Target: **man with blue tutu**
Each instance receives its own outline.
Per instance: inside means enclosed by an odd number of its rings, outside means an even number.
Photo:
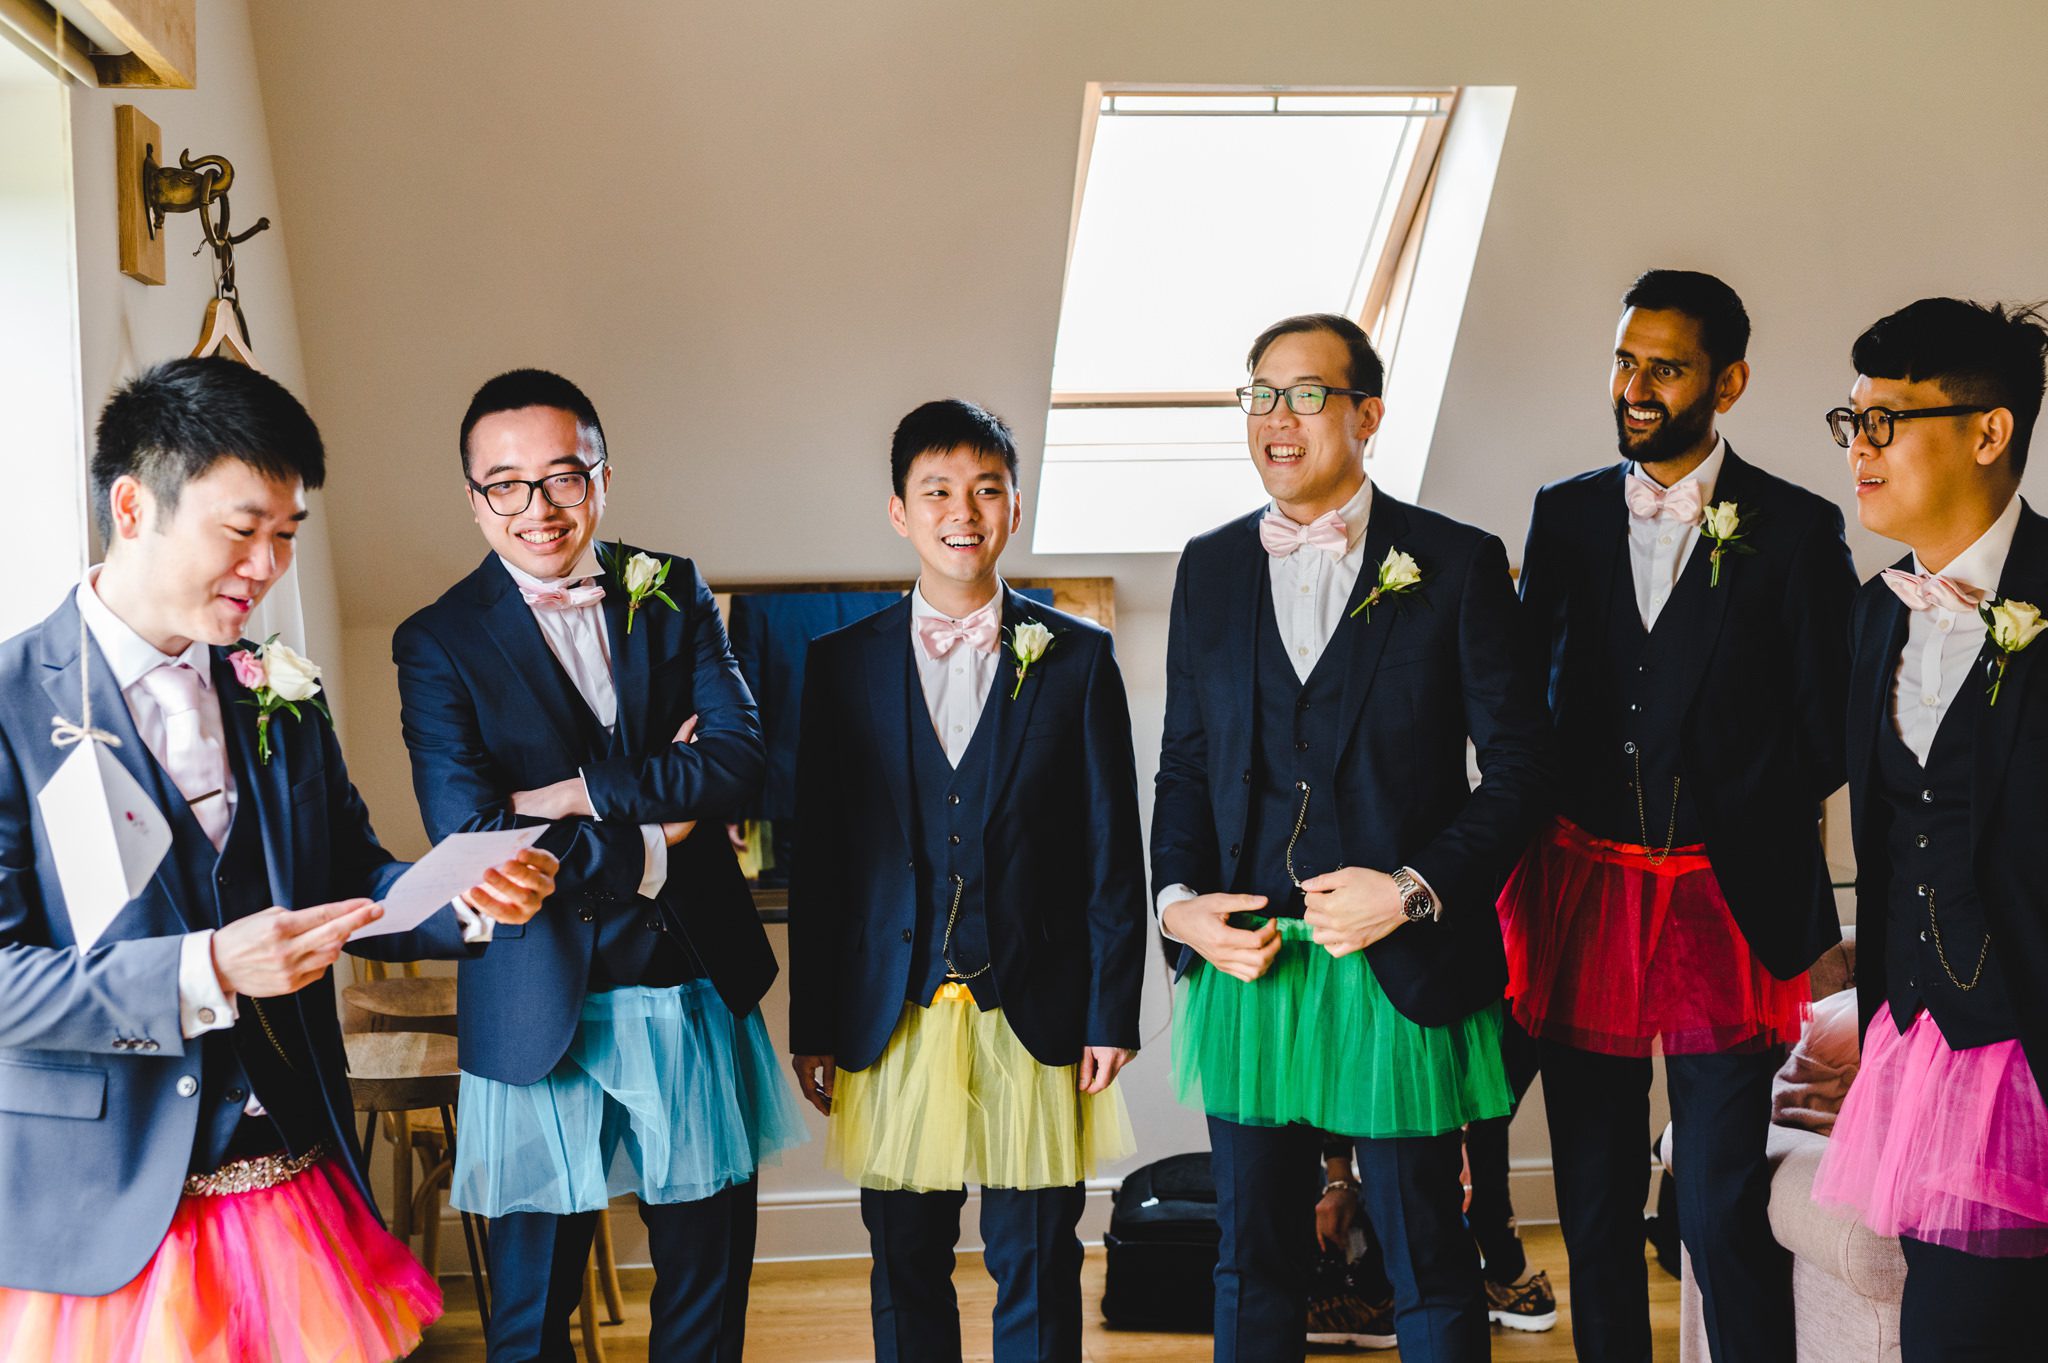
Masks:
[[[41,624],[0,645],[0,1240],[0,1358],[68,1363],[167,1358],[202,1363],[380,1363],[410,1353],[442,1308],[438,1286],[376,1218],[351,1121],[353,1108],[330,968],[342,950],[386,960],[477,955],[496,929],[523,932],[552,889],[553,857],[529,848],[414,929],[347,941],[384,914],[378,902],[407,868],[380,848],[346,769],[313,665],[278,640],[237,645],[253,613],[291,565],[310,490],[324,481],[324,445],[305,408],[275,380],[223,358],[186,358],[157,365],[107,402],[91,467],[93,506],[107,555]]]
[[[1404,1359],[1483,1360],[1489,1352],[1488,1310],[1476,1252],[1461,1219],[1461,1127],[1510,1110],[1500,1039],[1505,967],[1492,903],[1517,853],[1548,810],[1549,752],[1536,676],[1515,648],[1517,604],[1499,540],[1377,490],[1365,474],[1365,447],[1383,419],[1383,364],[1363,331],[1347,317],[1314,313],[1277,322],[1254,341],[1242,401],[1250,455],[1271,503],[1190,541],[1181,561],[1170,615],[1166,715],[1151,845],[1162,929],[1180,943],[1174,1037],[1176,1084],[1208,1113],[1222,1233],[1216,1280],[1216,1359],[1300,1359],[1314,1239],[1318,1127],[1355,1141],[1365,1209],[1383,1238]],[[1482,779],[1475,790],[1466,777],[1466,739],[1476,745]]]
[[[562,376],[529,368],[497,376],[478,390],[461,423],[459,447],[468,506],[491,551],[473,572],[400,626],[392,643],[417,796],[429,834],[549,823],[540,843],[562,859],[557,909],[460,971],[460,1138],[450,1200],[490,1219],[490,1360],[571,1359],[569,1325],[597,1222],[614,1196],[636,1195],[655,1267],[649,1356],[667,1361],[739,1358],[755,1235],[757,1166],[803,1136],[800,1110],[782,1079],[757,1006],[777,968],[722,824],[756,792],[765,768],[760,726],[709,589],[691,560],[596,540],[613,472],[601,424],[586,394]]]
[[[2048,817],[2048,683],[2041,608],[2048,605],[2048,523],[2018,495],[2048,380],[2048,320],[2036,309],[1929,297],[1877,321],[1855,340],[1849,404],[1826,414],[1836,442],[1845,447],[1861,525],[1913,551],[1862,586],[1852,612],[1847,747],[1856,865],[1862,1058],[1814,1180],[1815,1200],[1847,1209],[1876,1234],[1898,1236],[1906,1267],[1898,1330],[1902,1363],[1983,1363],[2041,1356],[2040,1304],[2048,1293],[2048,890],[2037,851]]]
[[[1736,291],[1714,275],[1660,268],[1640,275],[1622,297],[1608,393],[1621,460],[1543,487],[1534,501],[1521,578],[1529,656],[1546,669],[1561,770],[1560,811],[1528,851],[1499,901],[1514,1017],[1537,1042],[1570,1277],[1574,1343],[1581,1363],[1640,1363],[1652,1344],[1642,1232],[1653,1052],[1662,1051],[1671,1105],[1679,1229],[1701,1292],[1707,1339],[1715,1362],[1791,1363],[1790,1263],[1767,1224],[1771,1170],[1766,1158],[1772,1080],[1811,1000],[1806,968],[1840,937],[1818,828],[1822,802],[1842,781],[1847,609],[1856,584],[1839,508],[1741,458],[1716,428],[1747,387],[1750,320]]]
[[[960,1324],[951,1276],[968,1182],[980,1183],[985,1262],[997,1285],[993,1356],[1002,1363],[1077,1363],[1082,1353],[1079,1222],[1085,1179],[1134,1147],[1116,1076],[1136,1048],[1146,925],[1143,856],[1128,708],[1109,633],[1085,619],[1027,600],[1002,582],[997,561],[1022,518],[1014,437],[1000,418],[968,402],[945,399],[920,406],[901,421],[892,440],[890,523],[914,548],[921,572],[907,598],[814,642],[807,662],[799,743],[798,815],[806,834],[791,893],[791,1044],[800,1087],[831,1123],[826,1161],[857,1183],[873,1253],[872,1304],[875,1356],[890,1363],[961,1358]]]

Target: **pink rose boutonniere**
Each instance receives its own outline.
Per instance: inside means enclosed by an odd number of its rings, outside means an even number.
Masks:
[[[320,667],[283,644],[273,635],[256,650],[239,649],[228,656],[238,682],[252,694],[240,703],[258,707],[257,730],[260,762],[267,764],[272,755],[267,726],[277,710],[287,711],[295,718],[302,718],[301,705],[309,705],[332,719],[324,700],[320,699]]]

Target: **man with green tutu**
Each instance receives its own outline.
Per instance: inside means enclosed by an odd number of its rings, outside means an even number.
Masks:
[[[1365,1208],[1384,1240],[1405,1360],[1484,1360],[1490,1345],[1478,1256],[1460,1218],[1460,1127],[1510,1109],[1499,1038],[1505,965],[1493,902],[1518,853],[1549,810],[1550,757],[1538,681],[1515,647],[1517,604],[1500,540],[1377,491],[1364,472],[1365,445],[1383,419],[1383,366],[1365,333],[1347,317],[1319,313],[1279,321],[1254,342],[1241,398],[1251,456],[1271,504],[1190,541],[1181,561],[1170,619],[1166,713],[1151,853],[1163,931],[1180,944],[1174,1046],[1178,1089],[1208,1112],[1222,1233],[1216,1284],[1217,1360],[1301,1358],[1314,1238],[1318,1128],[1355,1139]],[[1475,790],[1466,777],[1466,739],[1476,744],[1482,780]]]

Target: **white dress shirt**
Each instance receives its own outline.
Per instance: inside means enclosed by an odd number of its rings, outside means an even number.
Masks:
[[[617,693],[612,679],[609,645],[601,604],[594,603],[586,607],[561,609],[530,608],[546,644],[603,728],[609,733],[616,725]],[[668,848],[661,824],[640,824],[645,856],[643,878],[636,892],[643,897],[654,898],[666,881]],[[542,581],[500,557],[500,561],[518,586],[534,591],[556,589],[596,576],[599,570],[594,554],[587,551],[577,568],[563,578]]]
[[[1897,733],[1923,767],[1944,714],[1973,677],[1983,679],[1976,665],[1988,628],[1976,612],[1959,613],[1936,607],[1909,612],[1906,638],[1900,654],[1892,692],[1892,714]],[[1994,595],[2019,523],[2021,503],[2016,495],[1989,528],[1967,549],[1941,570],[1942,576]],[[1915,554],[1911,569],[1918,574],[1928,571]]]
[[[1639,614],[1645,629],[1652,629],[1700,538],[1698,524],[1688,525],[1667,519],[1638,520],[1623,502],[1629,530],[1631,568]],[[1719,439],[1708,457],[1687,477],[1698,483],[1702,508],[1710,504],[1727,450],[1725,439]],[[1652,483],[1657,483],[1638,463],[1631,463],[1630,472]]]
[[[1373,486],[1368,476],[1354,496],[1338,511],[1346,526],[1347,548],[1341,556],[1305,545],[1284,557],[1269,557],[1269,575],[1279,636],[1299,679],[1306,682],[1343,618],[1350,596],[1363,567],[1363,548],[1373,496]]]
[[[996,651],[982,651],[962,642],[938,660],[927,655],[917,631],[920,618],[936,618],[963,625],[987,617],[999,625],[1004,589],[999,581],[995,596],[983,607],[958,621],[935,608],[923,597],[920,584],[911,593],[912,650],[927,710],[950,765],[957,767],[978,726],[1003,654],[999,643]]]

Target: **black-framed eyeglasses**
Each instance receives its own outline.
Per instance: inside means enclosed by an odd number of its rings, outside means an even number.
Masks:
[[[1858,411],[1844,406],[1831,410],[1825,415],[1833,438],[1840,447],[1849,448],[1860,430],[1873,448],[1883,448],[1892,441],[1896,421],[1982,413],[1992,409],[1973,405],[1953,405],[1929,408],[1901,410],[1873,407]]]
[[[482,496],[492,511],[504,517],[520,515],[530,508],[535,491],[539,491],[549,504],[559,509],[571,509],[582,505],[588,498],[593,479],[606,461],[601,459],[586,469],[552,474],[545,478],[532,480],[499,480],[486,485],[465,477],[469,487]]]
[[[1323,409],[1329,396],[1333,394],[1368,397],[1373,395],[1363,391],[1302,382],[1283,389],[1269,385],[1253,384],[1234,390],[1245,414],[1256,416],[1268,414],[1273,411],[1283,395],[1290,411],[1297,415],[1316,415]]]

